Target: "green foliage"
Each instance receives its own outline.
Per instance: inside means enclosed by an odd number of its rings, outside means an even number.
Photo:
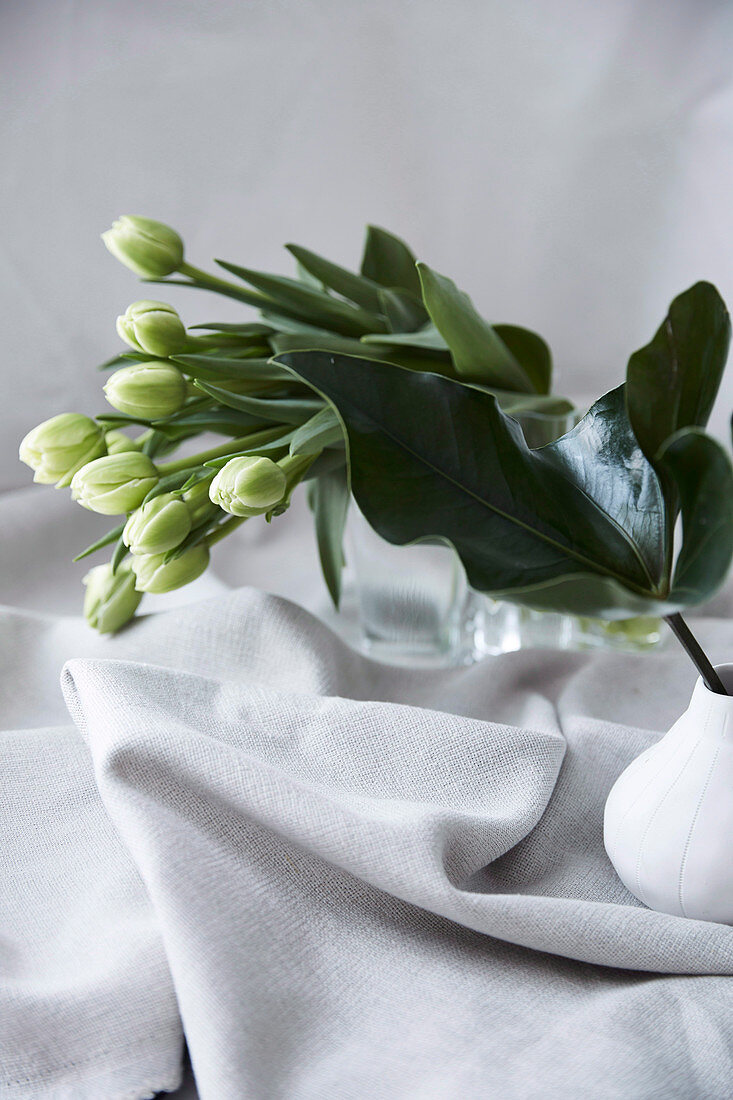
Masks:
[[[733,471],[724,449],[699,429],[710,409],[727,353],[730,326],[724,304],[713,287],[701,283],[674,301],[663,329],[668,337],[631,356],[628,383],[603,396],[569,434],[535,451],[527,445],[518,423],[500,409],[495,396],[486,390],[429,374],[417,374],[361,359],[312,351],[279,355],[276,360],[313,386],[337,411],[347,432],[351,490],[370,523],[388,541],[399,544],[438,537],[456,547],[474,588],[535,607],[613,619],[642,614],[668,614],[707,599],[723,582],[733,554]],[[683,538],[675,567],[670,553],[678,507],[682,514]],[[642,436],[655,444],[651,460],[642,450],[626,408],[629,399]],[[643,389],[654,406],[652,415],[643,409]],[[667,425],[664,439],[651,433],[657,423]],[[641,373],[646,363],[653,364],[652,382]]]
[[[211,291],[259,311],[256,319],[200,324],[186,331],[170,306],[157,308],[176,322],[175,345],[161,350],[186,378],[180,410],[158,418],[147,408],[107,411],[97,418],[102,428],[142,428],[136,444],[161,473],[145,500],[171,490],[197,501],[191,534],[166,554],[170,562],[197,547],[205,549],[242,522],[207,497],[207,483],[234,458],[266,457],[290,470],[287,500],[266,519],[284,510],[298,481],[307,481],[324,578],[335,605],[340,599],[343,529],[351,490],[372,525],[389,541],[441,540],[455,545],[474,587],[536,607],[611,618],[667,613],[705,600],[723,580],[733,552],[733,475],[726,452],[702,431],[716,394],[728,349],[731,327],[721,298],[710,284],[700,283],[675,299],[655,337],[629,360],[626,383],[602,397],[571,432],[556,438],[573,404],[551,392],[552,357],[545,341],[530,329],[483,319],[464,290],[417,259],[405,242],[383,229],[369,225],[358,273],[294,243],[286,246],[297,266],[295,279],[216,260],[235,281],[194,268],[184,259],[176,232],[158,225],[166,262],[145,263],[145,281]],[[166,453],[204,433],[214,432],[230,441],[174,462],[160,462]],[[150,348],[122,325],[131,347],[102,363],[103,370],[151,360]],[[109,239],[127,266],[139,232],[134,219],[121,219]],[[117,526],[78,557],[115,543],[112,565],[117,570],[127,551]],[[675,557],[675,523],[681,514],[683,539]]]

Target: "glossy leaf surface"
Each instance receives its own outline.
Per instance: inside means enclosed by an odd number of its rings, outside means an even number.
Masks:
[[[630,358],[627,371],[627,399],[630,420],[641,448],[649,461],[655,463],[657,454],[664,441],[684,426],[702,426],[706,424],[718,390],[728,354],[731,331],[730,319],[725,304],[716,288],[709,283],[700,282],[678,296],[671,303],[667,316],[649,344],[634,353]]]
[[[493,394],[439,376],[413,373],[369,361],[312,352],[277,357],[334,404],[347,429],[352,491],[369,522],[390,542],[401,544],[437,536],[457,547],[473,587],[537,607],[615,618],[644,613],[663,614],[706,598],[719,584],[733,549],[723,514],[733,512],[733,491],[728,458],[715,441],[670,443],[666,466],[687,503],[681,581],[673,592],[666,551],[669,520],[658,475],[641,451],[627,417],[624,386],[604,395],[568,435],[536,451],[527,447],[518,424],[500,410]],[[713,515],[706,504],[696,511],[691,485],[718,482],[722,498]],[[699,549],[704,522],[724,531],[714,550]]]

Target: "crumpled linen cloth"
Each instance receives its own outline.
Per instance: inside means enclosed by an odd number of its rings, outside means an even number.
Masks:
[[[184,1032],[200,1098],[354,1099],[728,1097],[733,1077],[733,928],[657,914],[641,906],[617,880],[602,846],[602,803],[617,774],[686,707],[695,673],[676,646],[650,656],[525,651],[439,672],[389,668],[350,651],[322,622],[291,602],[247,587],[146,617],[113,639],[97,638],[79,618],[8,608],[0,616],[3,716],[0,816],[0,1096],[20,1100],[135,1100],[179,1087]],[[714,661],[729,658],[733,633],[723,602],[718,616],[694,622]]]

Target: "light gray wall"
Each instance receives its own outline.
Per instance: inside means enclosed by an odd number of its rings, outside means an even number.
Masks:
[[[0,485],[26,484],[30,474],[16,460],[18,437],[38,421],[62,409],[101,410],[97,363],[118,348],[113,319],[142,292],[134,278],[105,252],[98,235],[118,213],[141,213],[167,221],[183,232],[191,261],[205,263],[214,255],[273,270],[290,271],[281,243],[294,239],[345,263],[358,262],[364,222],[374,221],[404,235],[428,262],[457,279],[491,319],[529,323],[548,337],[556,356],[558,389],[592,398],[622,379],[628,353],[651,336],[673,295],[700,277],[712,279],[733,302],[733,6],[726,0],[449,0],[315,0],[274,2],[7,0],[0,10],[0,68],[5,85],[0,133],[2,359]],[[166,295],[191,322],[236,316],[237,306],[182,289]],[[733,367],[714,422],[721,433],[733,402]]]

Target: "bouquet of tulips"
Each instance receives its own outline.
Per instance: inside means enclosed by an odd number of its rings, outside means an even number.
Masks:
[[[107,545],[113,546],[110,563],[93,568],[86,576],[85,615],[102,632],[115,632],[133,616],[144,592],[164,593],[191,582],[207,569],[211,548],[246,520],[259,515],[269,520],[285,512],[298,485],[307,481],[324,577],[334,603],[338,605],[343,561],[342,540],[349,495],[344,427],[333,406],[287,367],[274,361],[275,354],[313,348],[340,355],[361,356],[420,374],[436,374],[492,390],[506,411],[565,412],[571,403],[549,395],[552,365],[548,347],[537,334],[514,325],[490,325],[471,310],[470,324],[454,317],[452,302],[471,303],[451,282],[417,262],[406,243],[384,230],[369,226],[360,273],[351,272],[297,245],[287,246],[296,261],[296,279],[274,276],[217,260],[236,283],[188,264],[181,236],[170,227],[147,218],[123,216],[101,237],[111,253],[146,282],[185,285],[223,295],[259,312],[257,319],[228,324],[211,322],[187,330],[174,307],[157,300],[137,300],[117,319],[117,333],[127,347],[101,367],[112,372],[103,388],[110,410],[93,418],[77,413],[62,413],[32,429],[20,444],[20,458],[35,471],[34,481],[71,488],[71,497],[85,508],[120,519],[107,535],[77,555],[79,560]],[[195,453],[189,442],[205,432],[223,436],[223,442]],[[185,443],[183,458],[172,454]]]
[[[344,521],[351,492],[371,525],[392,544],[436,539],[455,547],[473,588],[534,608],[615,620],[646,615],[665,616],[713,691],[725,690],[679,614],[709,597],[723,582],[733,556],[733,468],[723,447],[703,432],[725,367],[731,334],[729,314],[715,287],[701,281],[675,299],[653,340],[629,357],[625,382],[601,397],[571,431],[556,439],[530,439],[519,423],[528,414],[567,414],[572,404],[551,394],[552,360],[545,340],[525,327],[487,322],[452,281],[418,262],[403,240],[369,226],[360,272],[352,272],[299,246],[287,245],[296,262],[296,278],[271,275],[220,260],[216,262],[235,282],[188,264],[180,236],[169,227],[146,218],[121,217],[102,238],[110,251],[146,282],[183,285],[224,295],[258,311],[258,319],[185,327],[174,308],[158,300],[136,300],[116,322],[125,349],[102,366],[114,370],[103,389],[112,410],[95,418],[65,412],[29,432],[19,450],[39,481],[68,487],[80,505],[121,520],[79,558],[114,543],[111,561],[87,574],[86,618],[101,631],[116,631],[133,615],[144,592],[165,592],[195,580],[207,567],[211,548],[244,521],[263,514],[268,521],[285,512],[299,483],[307,482],[324,576],[334,602],[339,602]],[[171,454],[202,433],[218,433],[225,441],[194,453]]]

